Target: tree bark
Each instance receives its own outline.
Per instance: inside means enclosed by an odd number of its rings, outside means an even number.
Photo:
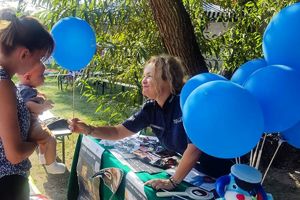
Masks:
[[[186,70],[189,76],[193,76],[200,73],[208,72],[204,58],[202,55],[195,36],[194,29],[190,17],[185,8],[181,0],[149,0],[150,6],[152,10],[155,22],[158,26],[161,37],[168,54],[181,58],[186,68]]]

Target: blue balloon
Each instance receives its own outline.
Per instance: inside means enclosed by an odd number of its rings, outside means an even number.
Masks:
[[[240,86],[229,81],[217,80],[215,81],[207,82],[196,88],[187,99],[183,111],[183,123],[187,134],[193,143],[195,145],[201,150],[210,155],[221,158],[232,158],[241,156],[249,152],[259,141],[264,129],[263,115],[260,107],[256,99],[246,90]]]
[[[265,60],[261,58],[259,59],[257,59],[251,60],[245,63],[238,68],[233,75],[231,79],[231,81],[240,85],[243,86],[244,83],[252,73],[256,71],[256,70],[261,68],[267,66],[267,64]]]
[[[53,54],[55,61],[64,68],[68,70],[75,71],[79,70],[83,68],[88,65],[92,58],[96,50],[96,38],[93,30],[87,22],[79,18],[73,17],[68,17],[60,20],[53,26],[51,33],[54,39],[55,43],[55,48]]]
[[[291,145],[296,148],[300,148],[300,120],[297,124],[290,128],[282,132],[281,133],[282,136],[284,140]]]
[[[253,73],[244,84],[245,88],[256,97],[260,104],[264,115],[265,127],[265,132],[271,133],[276,132],[280,132],[285,130],[293,126],[299,121],[300,117],[300,75],[294,70],[286,66],[280,65],[272,65],[260,69]]]
[[[187,81],[181,91],[180,98],[180,105],[182,110],[186,100],[192,91],[204,83],[215,80],[228,80],[224,77],[216,74],[210,73],[202,73],[193,77]]]
[[[276,15],[272,18],[265,31],[263,37],[263,50],[266,61],[270,65],[278,64],[282,65],[286,65],[292,68],[300,70],[300,39],[299,35],[300,29],[300,3],[295,3],[283,9]]]

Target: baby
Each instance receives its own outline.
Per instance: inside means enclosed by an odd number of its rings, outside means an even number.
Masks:
[[[40,164],[44,164],[46,169],[48,173],[53,174],[60,174],[64,173],[66,168],[64,164],[56,162],[56,140],[52,133],[46,126],[42,126],[38,120],[38,115],[42,114],[45,111],[53,107],[53,101],[47,100],[45,95],[38,92],[36,87],[43,85],[44,81],[44,75],[45,67],[38,66],[23,75],[18,75],[19,80],[20,82],[17,87],[27,107],[31,113],[31,122],[32,124],[30,132],[30,140],[38,143],[39,147],[39,158]]]

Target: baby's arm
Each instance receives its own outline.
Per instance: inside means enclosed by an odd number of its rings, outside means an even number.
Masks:
[[[38,91],[37,96],[40,97],[44,98],[45,100],[47,98],[45,94]]]
[[[42,97],[39,96],[35,97],[34,97],[29,100],[39,104],[43,104],[44,103],[46,99]]]
[[[43,113],[43,112],[52,108],[53,108],[53,102],[50,100],[46,100],[42,103],[38,103],[33,101],[30,101],[26,102],[26,105],[30,112],[34,114],[39,115]]]

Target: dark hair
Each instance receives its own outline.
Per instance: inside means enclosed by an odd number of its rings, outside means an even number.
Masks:
[[[156,56],[154,56],[149,59],[146,63],[145,66],[150,63],[154,64],[155,68],[155,79],[161,78],[163,80],[168,82],[171,89],[171,93],[174,94],[179,94],[185,82],[184,77],[185,79],[185,71],[182,62],[179,58],[172,56],[164,54]],[[156,77],[160,75],[162,76],[160,77]],[[161,74],[159,73],[157,72],[161,72]]]
[[[54,48],[54,41],[51,35],[37,19],[28,16],[24,16],[19,18],[10,10],[5,9],[0,11],[0,21],[3,25],[6,21],[7,26],[3,27],[0,27],[0,46],[1,50],[5,55],[9,55],[16,47],[21,46],[25,47],[31,52],[38,50],[45,50],[46,56],[50,56]]]

